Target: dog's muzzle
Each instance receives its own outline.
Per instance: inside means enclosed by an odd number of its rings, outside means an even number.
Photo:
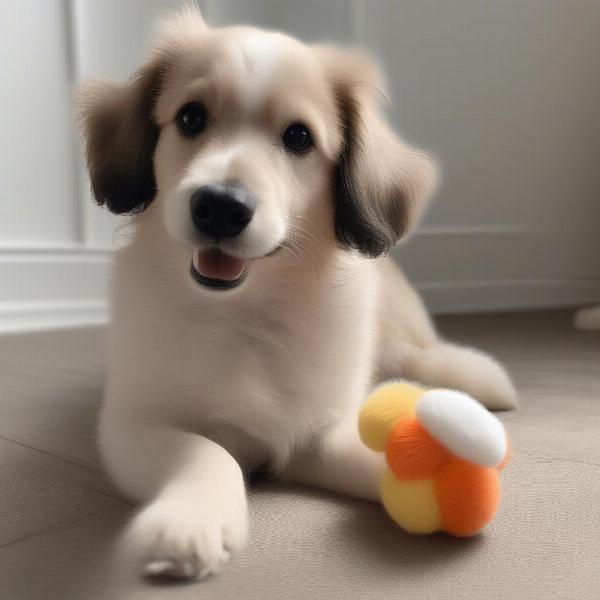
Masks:
[[[198,284],[217,290],[227,290],[237,287],[244,281],[247,271],[246,260],[225,253],[219,246],[220,240],[236,238],[243,232],[252,220],[257,205],[254,196],[243,187],[236,184],[215,184],[202,186],[192,194],[190,204],[191,218],[195,228],[201,236],[213,243],[213,247],[193,248],[191,275]]]

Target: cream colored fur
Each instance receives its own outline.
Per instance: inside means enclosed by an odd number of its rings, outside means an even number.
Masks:
[[[516,396],[504,369],[486,355],[440,341],[418,296],[388,257],[371,259],[338,244],[333,225],[332,177],[345,132],[333,85],[359,115],[358,134],[367,140],[350,167],[372,203],[378,202],[398,237],[417,217],[430,184],[431,167],[424,156],[402,144],[375,113],[376,71],[365,61],[359,65],[339,50],[307,47],[286,36],[242,28],[209,30],[197,13],[187,13],[167,22],[149,63],[132,84],[88,86],[82,96],[82,117],[92,181],[122,181],[124,165],[138,174],[144,153],[153,156],[156,194],[132,220],[133,240],[116,255],[113,275],[109,373],[100,425],[100,448],[109,473],[122,491],[143,504],[125,536],[128,549],[145,574],[200,578],[217,571],[247,541],[248,521],[244,476],[257,469],[266,469],[283,479],[302,482],[376,501],[382,460],[359,442],[356,423],[357,408],[377,381],[394,376],[467,391],[490,408],[512,408]],[[250,260],[248,278],[238,289],[222,293],[202,289],[189,275],[192,247],[199,244],[189,220],[189,195],[197,185],[232,178],[249,186],[260,200],[253,222],[244,235],[223,245],[225,251]],[[195,97],[205,98],[214,121],[198,141],[181,140],[172,122],[179,105]],[[315,149],[308,156],[290,158],[274,141],[289,119],[308,121],[315,138]],[[137,129],[151,118],[161,127],[155,150],[147,146],[153,134]],[[138,105],[157,95],[154,116],[137,115]],[[387,196],[397,185],[397,206],[388,206]],[[267,64],[258,64],[266,47],[270,54]],[[251,85],[251,77],[259,76],[260,86]],[[264,256],[281,245],[278,253]]]

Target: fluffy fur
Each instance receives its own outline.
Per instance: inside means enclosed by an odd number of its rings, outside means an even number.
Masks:
[[[148,62],[128,84],[90,83],[81,92],[80,110],[90,176],[96,200],[114,212],[132,214],[135,233],[130,244],[116,254],[113,276],[109,374],[100,425],[100,446],[107,469],[120,489],[143,504],[125,539],[145,574],[195,578],[214,573],[246,542],[248,524],[244,476],[260,468],[287,480],[300,481],[375,500],[383,460],[360,443],[356,429],[357,410],[370,388],[381,378],[400,375],[433,385],[464,389],[492,408],[512,408],[516,394],[502,368],[483,354],[441,343],[417,295],[385,254],[417,220],[433,181],[433,168],[426,156],[400,142],[381,117],[377,105],[380,76],[368,60],[346,50],[305,45],[286,36],[243,27],[210,29],[197,12],[188,10],[166,21]],[[251,190],[259,205],[243,235],[219,242],[222,251],[247,261],[249,273],[241,286],[225,292],[205,289],[190,277],[191,254],[213,244],[195,231],[190,218],[190,194],[201,185],[234,181]],[[189,101],[203,102],[209,116],[206,131],[193,140],[182,138],[173,122],[179,108]],[[280,143],[282,130],[298,120],[310,127],[315,147],[303,156],[292,156]]]

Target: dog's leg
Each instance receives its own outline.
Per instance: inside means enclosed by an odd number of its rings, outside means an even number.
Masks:
[[[515,408],[517,404],[517,395],[511,380],[506,371],[496,360],[489,355],[476,349],[455,345],[441,341],[427,348],[406,348],[403,376],[429,387],[447,388],[462,391],[470,395],[490,410],[507,410]]]
[[[101,419],[100,444],[106,465],[115,482],[128,495],[146,504],[133,520],[124,538],[125,548],[129,556],[139,562],[143,573],[148,576],[183,578],[204,577],[219,570],[231,553],[244,545],[247,535],[247,505],[242,470],[234,458],[223,448],[207,438],[167,426],[128,417],[105,410]]]
[[[517,405],[517,394],[508,374],[502,366],[488,354],[477,350],[448,343],[440,339],[421,299],[397,267],[388,259],[380,264],[382,276],[382,296],[380,302],[380,334],[377,350],[377,383],[394,378],[406,378],[430,387],[441,387],[455,389],[468,393],[489,409],[511,409]]]
[[[384,452],[373,452],[361,441],[358,431],[358,413],[353,413],[345,421],[321,434],[302,452],[297,452],[281,475],[283,480],[310,485],[359,498],[376,501],[381,501],[381,481],[387,466]],[[471,398],[459,392],[427,393],[418,407],[415,417],[439,445],[455,456],[486,466],[498,465],[506,456],[507,446],[506,435],[500,421]],[[422,448],[422,443],[413,438],[414,449],[417,454]]]
[[[295,454],[281,476],[282,480],[307,484],[354,497],[375,501],[379,500],[379,482],[385,468],[384,455],[372,451],[363,444],[358,435],[358,415],[354,413],[346,420],[315,439],[307,450]]]

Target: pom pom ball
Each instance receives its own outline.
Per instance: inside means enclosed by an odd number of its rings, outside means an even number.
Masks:
[[[510,452],[508,439],[500,421],[470,396],[451,390],[426,390],[406,382],[391,382],[376,389],[362,407],[359,417],[359,433],[364,444],[374,451],[384,453],[388,467],[382,477],[380,490],[382,503],[393,520],[410,533],[425,534],[441,531],[460,537],[471,536],[477,533],[491,521],[496,513],[500,499],[499,470],[506,464]]]

